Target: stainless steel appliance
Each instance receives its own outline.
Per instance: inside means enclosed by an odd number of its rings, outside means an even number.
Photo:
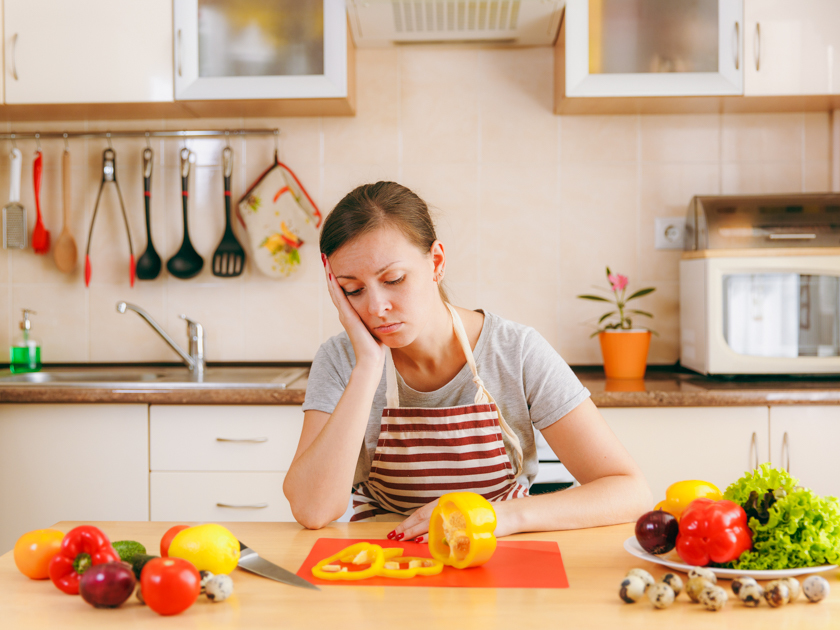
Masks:
[[[759,374],[840,374],[840,194],[797,194],[762,196],[695,196],[688,207],[685,249],[680,265],[681,365],[705,374],[720,375]]]

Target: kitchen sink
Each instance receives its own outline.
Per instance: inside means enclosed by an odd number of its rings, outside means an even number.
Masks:
[[[48,368],[38,372],[12,374],[8,372],[0,373],[0,387],[45,387],[127,389],[162,389],[204,388],[219,389],[233,388],[248,389],[284,389],[305,375],[309,369],[304,367],[211,367],[206,370],[201,379],[197,379],[190,371],[182,367],[162,368],[113,367],[97,368],[82,368],[65,367],[61,368]]]

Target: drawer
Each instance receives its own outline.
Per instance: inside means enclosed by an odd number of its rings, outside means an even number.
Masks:
[[[206,406],[152,405],[150,409],[150,471],[267,471],[282,472],[288,470],[297,447],[303,424],[302,406],[240,406],[210,405]]]
[[[248,521],[294,521],[290,506],[283,493],[284,473],[236,472],[154,472],[150,474],[151,521],[190,521],[213,522]]]

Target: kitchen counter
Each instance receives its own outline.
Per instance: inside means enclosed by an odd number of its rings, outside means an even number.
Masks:
[[[214,604],[202,597],[193,607],[176,617],[165,620],[132,598],[117,610],[94,609],[79,598],[62,594],[48,581],[31,581],[15,569],[11,551],[0,557],[0,608],[3,612],[3,628],[33,630],[59,628],[115,628],[120,624],[137,628],[206,628],[255,627],[362,629],[439,629],[582,628],[706,629],[711,622],[742,630],[776,627],[835,628],[840,624],[840,593],[836,571],[824,574],[834,588],[828,599],[815,605],[804,599],[776,610],[764,604],[755,609],[745,608],[731,596],[724,609],[716,613],[689,603],[685,593],[667,610],[655,610],[645,598],[635,604],[624,604],[618,597],[619,582],[631,567],[644,567],[658,579],[667,571],[662,567],[641,561],[624,552],[623,541],[633,533],[633,524],[581,530],[515,535],[508,540],[546,540],[558,542],[570,586],[566,589],[483,589],[475,588],[383,587],[348,585],[324,586],[320,592],[283,585],[239,570],[232,573],[236,593],[226,602]],[[293,523],[232,523],[227,525],[237,536],[265,558],[292,571],[297,571],[317,538],[385,538],[393,523],[338,523],[319,531],[308,531]],[[134,539],[153,550],[170,524],[138,522],[97,523],[112,540]],[[66,531],[80,523],[61,522],[53,527]],[[728,580],[721,583],[728,590]]]
[[[576,374],[591,393],[593,402],[600,407],[673,407],[803,405],[840,405],[840,377],[741,377],[731,378],[707,377],[690,371],[669,366],[650,366],[644,379],[636,380],[607,379],[601,367],[573,367]]]
[[[673,407],[807,405],[840,405],[840,377],[793,378],[789,377],[725,379],[707,377],[678,368],[654,366],[649,368],[645,379],[637,380],[606,379],[601,367],[574,367],[574,371],[591,393],[593,402],[600,407]],[[31,403],[108,403],[264,405],[268,404],[301,405],[304,400],[308,372],[286,387],[254,382],[251,386],[244,378],[236,387],[214,388],[210,383],[200,387],[190,387],[188,383],[180,383],[167,387],[165,383],[156,383],[154,387],[143,388],[142,384],[101,386],[89,383],[82,387],[59,383],[18,385],[4,382],[0,373],[0,402]],[[159,368],[143,366],[139,368],[119,367],[112,370],[168,369],[184,371],[184,368]],[[230,371],[265,370],[273,369],[268,367],[254,368],[224,368]]]

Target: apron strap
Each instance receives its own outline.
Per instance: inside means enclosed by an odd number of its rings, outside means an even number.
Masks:
[[[386,383],[386,408],[399,408],[399,396],[396,372],[390,348],[387,348],[385,359]]]

